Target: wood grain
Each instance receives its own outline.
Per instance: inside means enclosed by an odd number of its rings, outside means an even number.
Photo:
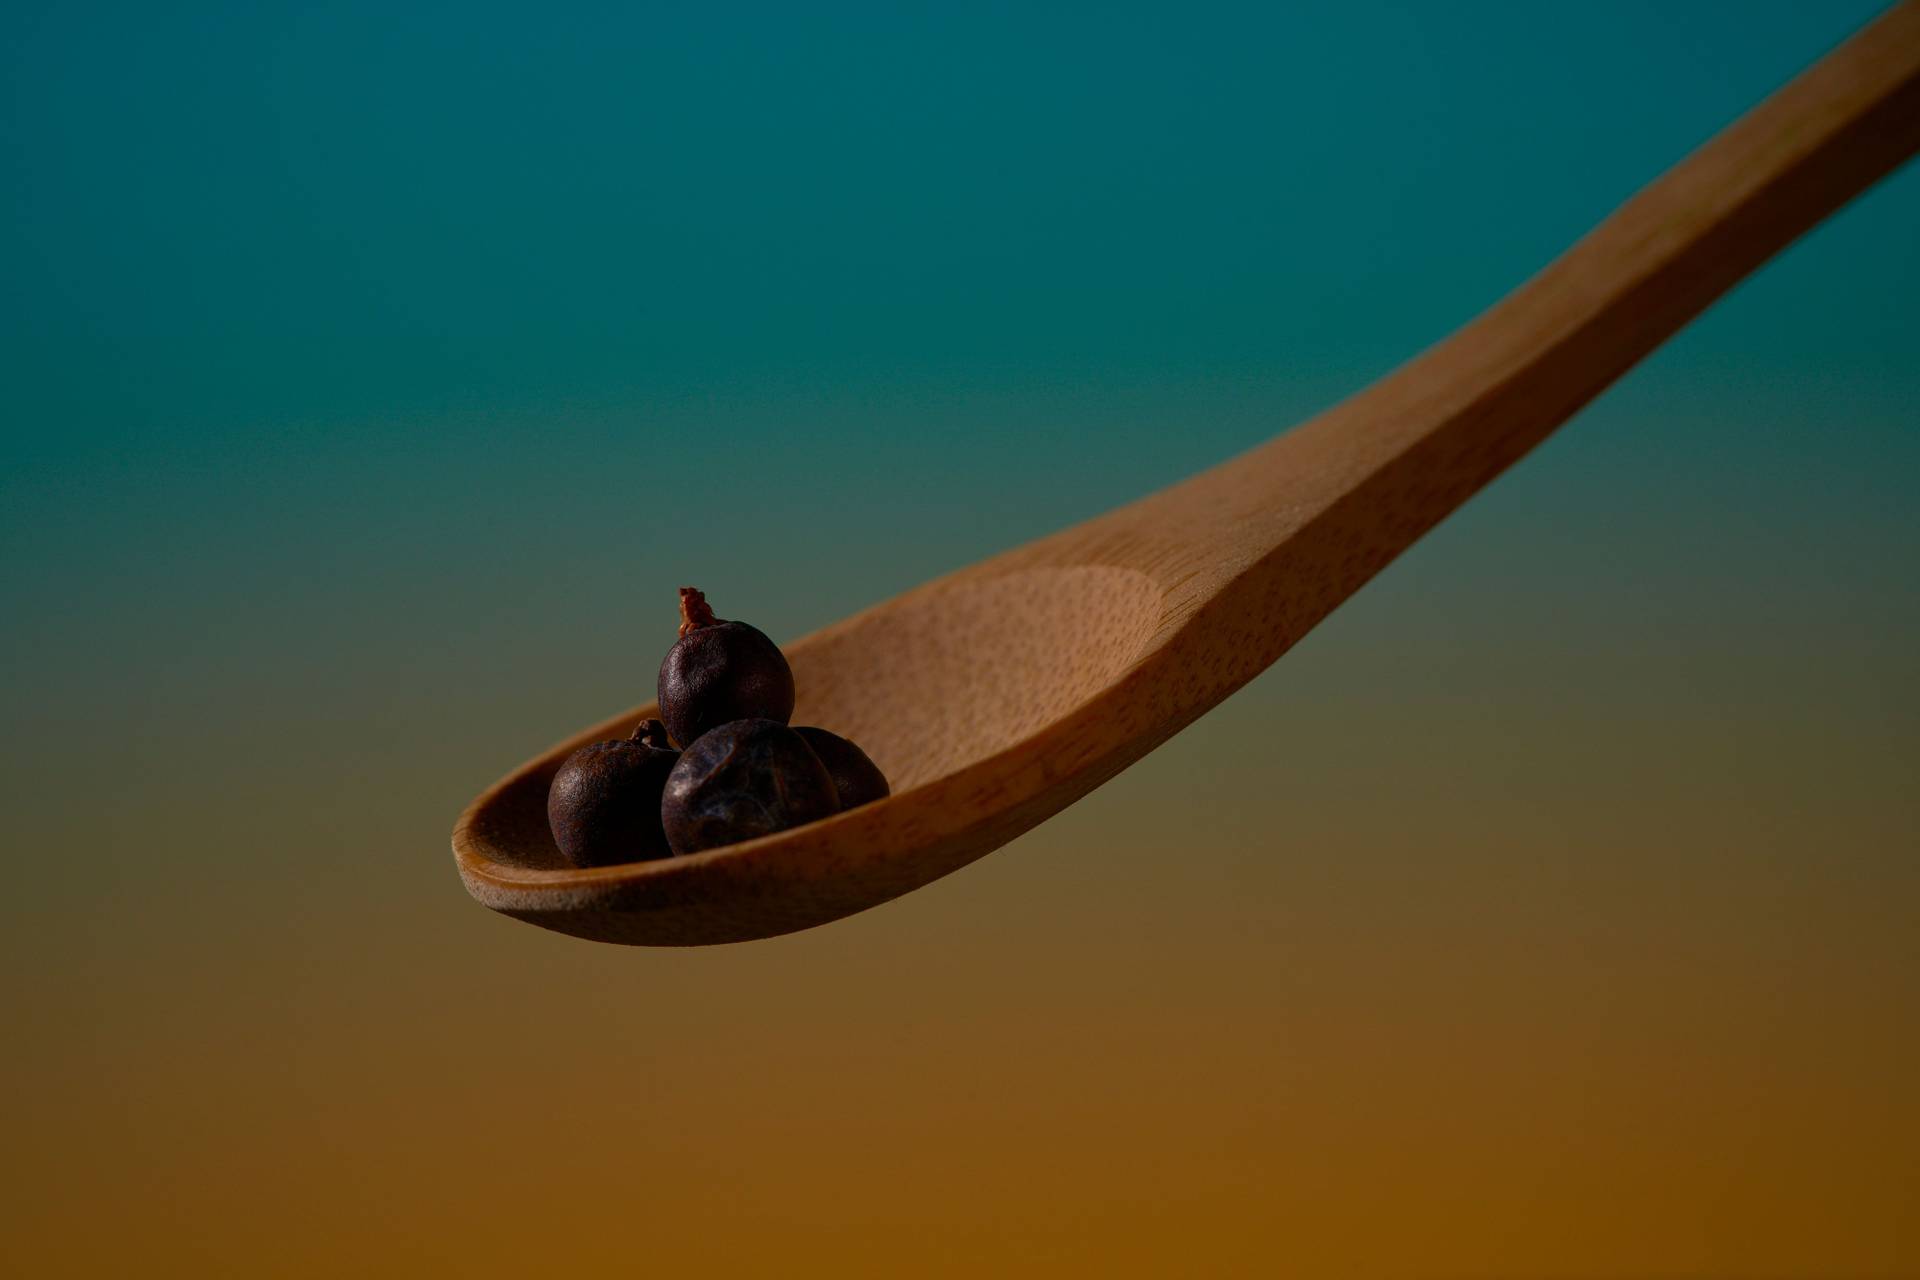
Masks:
[[[476,899],[511,916],[582,937],[633,944],[706,944],[776,935],[837,919],[919,887],[998,847],[1111,778],[1262,671],[1393,558],[1749,272],[1920,148],[1920,0],[1897,6],[1646,189],[1546,269],[1468,326],[1367,390],[1264,446],[1144,500],[922,587],[787,646],[800,694],[794,723],[818,723],[858,740],[894,782],[892,798],[789,833],[684,858],[583,871],[563,867],[546,826],[545,791],[558,764],[579,744],[626,733],[652,706],[629,709],[538,756],[483,793],[457,822],[452,843],[461,878]]]

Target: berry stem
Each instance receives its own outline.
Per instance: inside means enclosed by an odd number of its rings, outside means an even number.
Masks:
[[[681,618],[677,636],[683,637],[700,628],[715,625],[718,621],[701,591],[690,587],[680,587],[679,592],[679,605]]]
[[[642,720],[631,733],[631,738],[657,750],[673,750],[669,736],[662,721],[656,718]]]

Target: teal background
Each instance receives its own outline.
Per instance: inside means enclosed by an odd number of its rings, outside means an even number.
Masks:
[[[1194,472],[1313,414],[1457,327],[1878,9],[1842,4],[958,6],[12,5],[0,17],[0,672],[0,803],[7,812],[0,993],[19,1038],[0,1071],[25,1108],[1,1165],[0,1246],[32,1274],[145,1266],[500,1267],[625,1259],[605,1212],[669,1264],[964,1272],[1298,1264],[1328,1274],[1899,1274],[1920,1268],[1910,1197],[1920,1182],[1920,798],[1920,521],[1920,168],[1899,172],[1769,265],[1391,569],[1244,694],[1073,811],[950,882],[825,931],[716,953],[603,950],[495,919],[464,899],[445,850],[453,815],[495,775],[580,726],[647,697],[683,581],[781,639]],[[471,1186],[508,1180],[564,1228],[553,1237],[475,1221]],[[488,1120],[506,1082],[542,1093],[545,1120]],[[724,1204],[725,1251],[699,1233]]]
[[[546,14],[489,6],[23,7],[8,20],[6,348],[15,422],[5,494],[14,588],[37,600],[108,580],[138,530],[141,581],[296,573],[327,594],[423,575],[454,591],[455,561],[532,570],[567,602],[583,582],[659,590],[635,574],[668,537],[679,575],[745,574],[760,608],[801,626],[1166,482],[1258,440],[1397,363],[1496,298],[1647,180],[1873,12],[1871,4],[1349,9],[1345,6],[1149,9],[734,9],[721,16],[644,5]],[[1898,176],[1653,362],[1629,393],[1705,394],[1705,384],[1826,415],[1844,386],[1847,444],[1908,467],[1915,178]],[[1653,439],[1575,484],[1605,493],[1663,464],[1697,471],[1797,447],[1737,412]],[[689,539],[672,534],[713,501],[730,509]],[[774,568],[760,549],[777,528],[794,562]],[[266,536],[201,545],[239,525]]]

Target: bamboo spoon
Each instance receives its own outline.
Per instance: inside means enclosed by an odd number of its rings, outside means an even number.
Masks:
[[[548,783],[567,753],[586,742],[623,735],[653,707],[632,709],[547,751],[483,793],[457,822],[452,845],[464,884],[481,903],[517,918],[587,938],[635,944],[708,944],[777,935],[834,920],[925,885],[1000,846],[1110,779],[1258,674],[1388,562],[1755,267],[1920,148],[1920,0],[1907,0],[1887,13],[1639,194],[1558,260],[1465,328],[1365,391],[1264,446],[1124,508],[918,588],[788,646],[800,698],[793,723],[821,723],[862,743],[895,784],[892,798],[787,833],[686,857],[583,871],[562,865],[544,817]]]

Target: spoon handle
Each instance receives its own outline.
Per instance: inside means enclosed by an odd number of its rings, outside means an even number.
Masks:
[[[1373,467],[1389,463],[1413,447],[1441,445],[1460,459],[1435,520],[1510,464],[1754,269],[1920,149],[1920,2],[1905,0],[1646,187],[1552,264],[1471,324],[1310,428],[1308,434],[1341,435],[1356,463]]]
[[[1208,614],[1242,638],[1227,685],[1250,678],[1393,558],[1757,266],[1920,149],[1920,0],[1904,0],[1632,198],[1567,252],[1476,320],[1370,388],[1267,444],[1116,514],[1123,524],[1096,535],[1125,559],[1178,581],[1176,606],[1204,632]]]

